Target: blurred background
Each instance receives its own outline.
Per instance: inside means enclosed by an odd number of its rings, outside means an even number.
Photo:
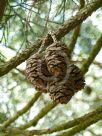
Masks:
[[[53,31],[58,28],[72,16],[74,16],[80,7],[80,0],[9,0],[7,7],[6,5],[5,13],[0,24],[0,64],[2,64],[14,56],[19,53],[24,49],[28,47],[38,39],[44,37],[49,31]],[[102,49],[90,67],[88,71],[85,76],[86,85],[84,89],[75,94],[68,104],[64,105],[59,104],[58,106],[49,112],[46,116],[42,118],[34,128],[39,129],[55,126],[66,121],[66,120],[70,120],[78,117],[83,115],[92,109],[94,109],[99,106],[102,102]],[[15,69],[6,75],[0,78],[0,123],[4,122],[8,117],[13,115],[19,110],[23,108],[26,104],[32,97],[36,91],[32,85],[28,82],[24,73],[25,67],[25,61]],[[77,66],[81,67],[84,60],[86,60],[93,46],[96,42],[102,32],[102,9],[99,9],[86,19],[81,26],[80,32],[73,52],[72,59]],[[26,113],[22,116],[14,123],[13,122],[13,126],[18,126],[27,122],[32,119],[39,113],[40,109],[46,105],[51,100],[48,94],[42,94],[32,108]],[[98,122],[79,134],[76,134],[76,136],[102,136],[102,122]],[[68,47],[73,34],[73,30],[60,40],[66,43]],[[88,4],[91,0],[85,0],[85,3]],[[50,134],[50,136],[55,136],[55,132],[54,134]]]

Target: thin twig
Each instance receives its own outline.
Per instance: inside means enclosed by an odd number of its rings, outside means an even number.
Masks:
[[[48,103],[45,107],[41,109],[39,113],[33,118],[35,119],[33,119],[26,124],[23,125],[18,128],[22,129],[26,129],[32,126],[35,126],[41,118],[42,118],[49,112],[57,105],[55,102],[52,102]]]
[[[81,27],[81,24],[77,26],[74,31],[70,42],[68,46],[69,48],[70,56],[71,58],[71,55],[75,47],[75,45],[79,36]],[[85,3],[85,1],[84,0],[80,0],[80,6],[79,11],[84,7]]]
[[[92,117],[86,119],[85,121],[81,121],[81,123],[80,123],[76,126],[72,128],[72,129],[62,133],[56,136],[72,136],[81,131],[85,129],[91,125],[95,123],[100,120],[102,120],[102,113],[101,109],[102,107],[100,107],[96,112],[95,114],[94,112],[94,116],[90,116]]]
[[[11,125],[11,123],[12,123],[17,119],[23,114],[29,110],[27,109],[30,109],[40,96],[41,94],[42,93],[38,92],[35,94],[34,95],[31,100],[27,103],[25,107],[20,110],[12,117],[7,120],[2,124],[2,128],[5,128]]]
[[[82,66],[82,70],[83,74],[87,72],[89,67],[99,52],[101,50],[102,46],[102,33],[101,35],[94,46],[90,54],[89,55],[88,59],[84,62]]]
[[[83,123],[87,121],[85,120],[90,120],[94,121],[95,117],[96,119],[97,114],[98,115],[100,116],[95,120],[96,121],[100,120],[102,117],[102,107],[100,107],[94,110],[95,111],[90,112],[87,114],[85,114],[85,115],[78,118],[74,119],[70,121],[68,121],[64,123],[58,125],[51,128],[44,129],[40,130],[32,130],[32,133],[38,135],[46,134],[50,134],[56,132],[64,130],[69,129],[76,126],[80,124],[84,124]],[[69,136],[68,134],[67,136]]]

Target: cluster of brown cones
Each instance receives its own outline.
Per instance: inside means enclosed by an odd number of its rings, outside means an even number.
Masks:
[[[81,71],[78,67],[73,64],[70,63],[69,55],[69,51],[65,44],[61,42],[56,41],[48,47],[46,49],[42,56],[42,54],[41,53],[37,53],[33,55],[27,60],[26,65],[26,74],[28,79],[34,86],[34,87],[42,92],[49,93],[50,96],[52,100],[58,103],[66,104],[72,97],[75,93],[76,92],[84,88],[85,84],[84,78]]]

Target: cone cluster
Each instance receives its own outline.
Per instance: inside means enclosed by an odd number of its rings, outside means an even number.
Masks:
[[[49,93],[50,96],[52,100],[58,103],[65,104],[70,100],[75,93],[84,88],[85,84],[85,81],[81,71],[78,67],[73,64],[71,64],[69,57],[69,51],[65,44],[57,41],[58,42],[55,42],[45,49],[47,50],[42,54],[44,55],[37,53],[33,55],[27,60],[26,65],[26,74],[28,79],[34,86],[34,87],[42,92]]]

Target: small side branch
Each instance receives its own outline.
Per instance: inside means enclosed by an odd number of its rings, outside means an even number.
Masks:
[[[2,126],[0,126],[0,132],[5,133],[6,133],[6,136],[9,136],[9,134],[18,135],[16,134],[21,134],[25,136],[30,136],[39,135],[48,134],[59,131],[71,128],[73,128],[69,130],[60,134],[61,135],[56,135],[59,136],[72,136],[78,132],[85,129],[86,128],[92,124],[93,124],[102,119],[102,106],[98,108],[91,112],[90,112],[87,114],[79,118],[77,118],[75,119],[62,124],[55,127],[50,128],[41,130],[22,130],[19,128],[2,128]]]
[[[74,127],[72,129],[62,133],[63,134],[56,135],[59,136],[72,136],[81,131],[85,129],[91,125],[95,123],[100,120],[102,120],[102,111],[100,112],[101,111],[97,111],[95,115],[91,117],[86,119],[86,120],[81,122],[81,123]],[[100,109],[101,109],[101,108],[100,107]]]
[[[79,125],[86,123],[86,121],[90,121],[87,123],[91,122],[90,123],[94,123],[101,119],[102,119],[102,107],[100,107],[95,110],[87,114],[86,114],[83,116],[67,122],[65,123],[63,123],[54,127],[46,129],[38,130],[32,130],[32,133],[38,135],[49,134],[60,131],[68,129],[75,127],[77,127]],[[97,117],[95,116],[100,115]],[[67,136],[69,136],[68,134]],[[92,122],[91,121],[92,119]]]
[[[87,60],[83,63],[82,67],[82,71],[84,75],[88,70],[89,67],[99,52],[101,50],[102,46],[102,34],[99,39],[98,39],[91,52]]]
[[[74,49],[75,45],[77,41],[78,35],[79,37],[80,29],[81,25],[80,25],[76,27],[71,38],[70,44],[67,46],[69,46],[69,50],[70,54],[71,55]]]
[[[10,118],[2,124],[2,128],[5,128],[11,125],[11,123],[12,123],[17,119],[23,114],[29,110],[27,109],[30,109],[40,96],[42,94],[39,92],[37,92],[27,104],[26,106],[17,112],[14,116]]]
[[[41,110],[37,115],[38,116],[33,117],[35,118],[33,119],[26,124],[19,127],[21,129],[26,129],[32,126],[35,126],[41,118],[42,118],[56,106],[57,104],[53,102],[52,102],[48,104],[43,108]]]
[[[75,29],[71,38],[71,40],[68,46],[69,46],[69,47],[70,57],[73,51],[78,38],[78,37],[80,33],[81,25],[82,24],[78,25]],[[85,4],[85,0],[80,0],[80,6],[79,11],[83,8]]]

